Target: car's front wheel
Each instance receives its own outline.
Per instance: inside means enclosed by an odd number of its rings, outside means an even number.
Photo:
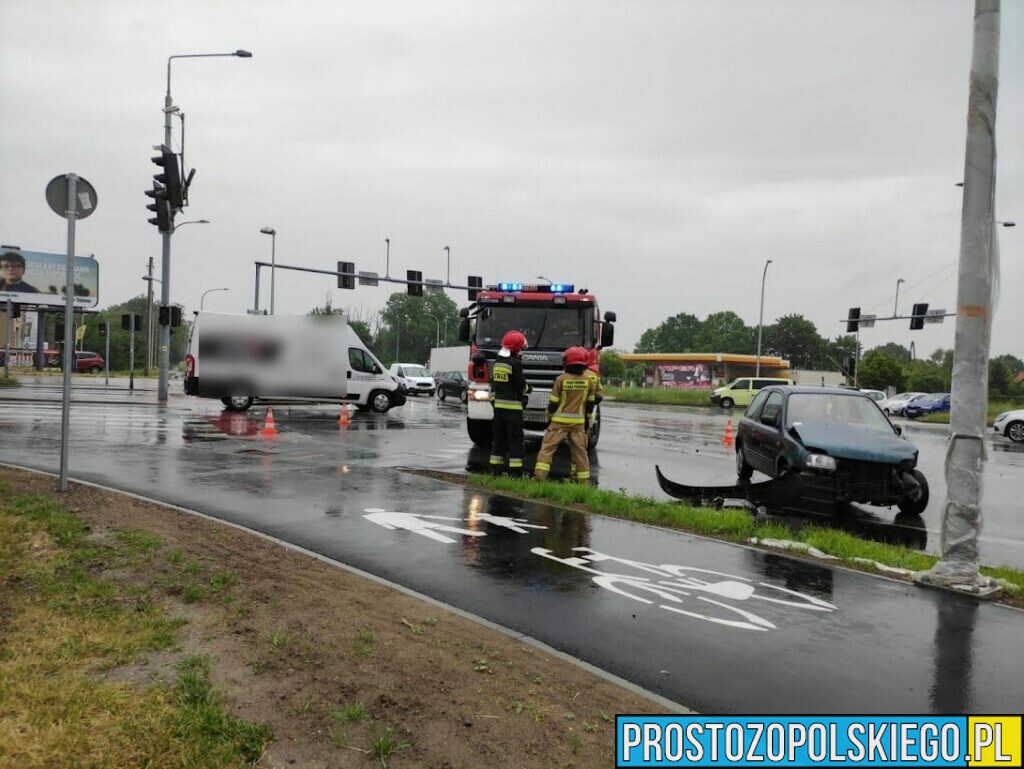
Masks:
[[[90,367],[89,372],[93,374],[97,374],[101,371],[100,367],[94,365],[94,366]]]
[[[734,406],[734,401],[730,398],[727,397],[722,399],[721,403],[721,407],[726,409],[730,409]]]
[[[222,398],[222,402],[228,411],[243,412],[250,408],[253,402],[253,398],[249,396],[236,395]]]
[[[737,445],[736,456],[736,463],[737,475],[740,480],[745,481],[750,480],[753,473],[753,469],[747,462],[745,455],[745,451],[742,445]]]
[[[917,499],[911,499],[908,497],[898,503],[898,507],[901,513],[912,515],[921,515],[927,507],[929,500],[929,488],[927,480],[921,471],[915,469],[912,474],[914,478],[921,487],[919,495]]]
[[[439,401],[444,401],[446,398],[446,394],[444,388],[440,387],[437,390],[437,397]]]
[[[1013,421],[1006,427],[1005,434],[1011,441],[1018,443],[1024,442],[1024,421]]]
[[[460,394],[459,398],[462,404],[468,403],[468,390],[464,390]]]

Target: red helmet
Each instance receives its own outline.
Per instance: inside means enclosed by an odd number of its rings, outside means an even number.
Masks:
[[[502,338],[501,346],[510,350],[513,354],[517,354],[527,347],[527,340],[524,334],[516,330],[510,330]]]
[[[568,348],[563,354],[563,360],[566,365],[580,365],[587,366],[589,363],[590,354],[585,348],[576,346]]]

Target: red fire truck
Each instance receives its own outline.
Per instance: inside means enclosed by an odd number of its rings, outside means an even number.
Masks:
[[[529,345],[522,355],[525,378],[533,389],[524,416],[524,427],[529,432],[543,432],[546,426],[549,395],[555,379],[563,370],[562,354],[567,347],[582,346],[591,352],[590,368],[599,374],[599,349],[613,345],[615,312],[607,312],[601,318],[596,297],[584,289],[577,289],[571,284],[528,284],[503,282],[480,290],[473,304],[460,310],[460,339],[470,345],[467,427],[470,438],[477,444],[490,444],[493,410],[490,400],[490,374],[504,334],[513,328],[525,334]],[[596,446],[600,432],[600,411],[598,407],[592,421],[589,437],[590,448]]]

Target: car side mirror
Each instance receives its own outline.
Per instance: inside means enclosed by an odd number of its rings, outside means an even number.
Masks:
[[[778,416],[775,414],[769,413],[771,414],[762,414],[761,420],[762,424],[777,427],[779,423],[778,422]]]
[[[601,347],[606,348],[611,347],[614,343],[614,325],[610,322],[605,322],[602,327],[601,340]]]
[[[375,374],[379,374],[383,373],[381,368],[379,366],[375,364],[373,368],[373,373]]]
[[[464,317],[460,319],[459,326],[459,341],[467,343],[470,341],[470,319]]]
[[[901,425],[893,425],[893,427],[897,435],[902,436],[903,434],[903,430]]]
[[[608,322],[613,323],[617,320],[617,314],[612,311],[606,311],[604,314],[604,320]]]

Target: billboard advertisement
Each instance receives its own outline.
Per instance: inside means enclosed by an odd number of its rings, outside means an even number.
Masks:
[[[66,255],[37,252],[14,248],[0,248],[0,302],[10,301],[21,304],[65,306],[66,263]],[[75,256],[74,261],[74,307],[94,308],[98,302],[98,263],[94,258]]]
[[[703,364],[673,364],[657,366],[658,383],[661,387],[687,389],[710,389],[712,385],[712,372],[710,366]]]

